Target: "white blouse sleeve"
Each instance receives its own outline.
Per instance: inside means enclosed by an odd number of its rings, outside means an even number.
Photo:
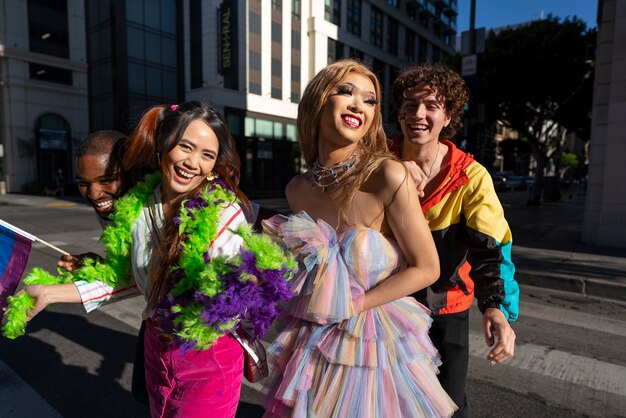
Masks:
[[[237,204],[230,204],[222,210],[219,216],[219,222],[217,236],[214,241],[210,244],[208,251],[210,257],[225,256],[232,256],[238,254],[243,243],[243,239],[238,235],[230,231],[235,230],[242,224],[247,224],[245,216],[241,207]]]
[[[135,284],[132,284],[125,287],[115,288],[99,281],[90,282],[82,281],[77,281],[75,284],[80,295],[82,303],[87,313],[88,313],[98,308],[104,304],[122,300],[128,298],[137,296],[139,293]]]

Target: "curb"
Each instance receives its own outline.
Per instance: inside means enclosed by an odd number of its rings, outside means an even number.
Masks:
[[[621,303],[626,303],[626,283],[617,283],[612,281],[594,278],[586,278],[574,277],[556,274],[546,273],[539,274],[526,272],[517,270],[515,274],[516,279],[520,285],[527,285],[536,287],[553,289],[568,292],[580,294],[584,296],[594,297],[606,299]]]

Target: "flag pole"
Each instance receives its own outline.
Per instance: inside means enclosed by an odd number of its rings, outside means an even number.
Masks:
[[[1,219],[0,220],[0,224],[6,228],[32,241],[36,241],[47,246],[64,255],[70,255],[69,253],[57,247],[52,244],[33,235]]]

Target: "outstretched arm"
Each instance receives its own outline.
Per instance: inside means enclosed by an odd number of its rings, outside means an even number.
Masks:
[[[68,284],[48,285],[28,285],[22,290],[34,299],[34,308],[29,311],[27,315],[27,320],[30,320],[49,305],[53,303],[81,303],[81,298],[76,286],[72,283]]]

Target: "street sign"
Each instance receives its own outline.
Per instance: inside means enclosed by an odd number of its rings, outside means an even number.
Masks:
[[[469,55],[462,57],[461,72],[462,76],[471,76],[477,74],[477,54]]]

